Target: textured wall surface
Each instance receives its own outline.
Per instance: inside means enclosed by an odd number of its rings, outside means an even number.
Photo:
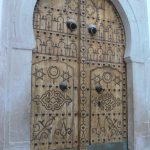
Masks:
[[[32,19],[33,11],[36,0],[0,0],[0,104],[0,150],[30,150],[30,112],[31,90],[31,73],[32,51],[35,45],[35,43],[32,25]],[[148,33],[149,33],[148,24],[147,7],[146,0],[112,0],[119,12],[122,18],[125,27],[127,40],[126,52],[125,57],[127,62],[128,80],[128,98],[129,120],[129,150],[150,150],[150,93],[149,95],[150,87],[150,83],[149,79],[150,75],[150,59],[149,55],[150,51]]]

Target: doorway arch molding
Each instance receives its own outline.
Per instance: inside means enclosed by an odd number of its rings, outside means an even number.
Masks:
[[[143,104],[141,100],[144,99],[145,101],[145,91],[143,91],[144,87],[144,62],[145,54],[143,51],[143,47],[142,43],[145,43],[145,38],[141,38],[142,33],[141,33],[139,24],[133,9],[132,6],[128,0],[111,0],[117,9],[122,19],[125,28],[126,36],[126,47],[125,56],[124,56],[127,63],[128,90],[128,131],[129,135],[128,139],[129,145],[129,150],[139,150],[143,148],[138,146],[138,140],[140,140],[136,137],[141,137],[143,133],[143,129],[141,132],[142,125],[143,127],[144,122],[146,122],[146,111],[143,111],[143,107],[142,109]],[[11,27],[10,28],[11,32],[10,36],[11,40],[11,46],[13,49],[24,50],[33,50],[36,44],[35,42],[33,28],[33,14],[35,5],[37,0],[30,0],[28,1],[24,0],[20,1],[16,0],[14,0],[10,2],[13,7],[12,9],[13,11],[11,15],[12,21]],[[139,67],[141,71],[143,69],[142,73],[138,75]],[[31,85],[29,82],[29,89],[31,89]],[[142,117],[139,118],[139,114],[142,114]],[[28,64],[31,68],[32,63]],[[141,142],[144,142],[144,138],[143,141]],[[32,60],[29,61],[32,62]],[[24,74],[26,73],[25,71]]]

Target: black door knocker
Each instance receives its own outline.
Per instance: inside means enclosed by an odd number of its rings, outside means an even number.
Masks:
[[[68,28],[72,31],[74,31],[77,27],[76,21],[72,19],[69,19],[66,24]]]
[[[64,80],[64,82],[61,82],[59,86],[60,88],[63,92],[67,90],[68,86],[67,88],[67,84]]]
[[[89,24],[88,30],[91,35],[92,35],[96,34],[97,30],[95,25],[91,24],[90,26]]]
[[[97,92],[98,93],[102,92],[102,90],[103,90],[101,85],[98,83],[97,83],[95,87],[95,89]]]

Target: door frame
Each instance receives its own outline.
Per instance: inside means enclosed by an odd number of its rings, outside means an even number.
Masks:
[[[143,132],[146,132],[146,126],[148,109],[146,103],[146,98],[145,81],[144,77],[145,75],[144,71],[145,67],[145,60],[148,56],[147,47],[146,43],[144,49],[142,43],[145,43],[146,39],[148,36],[145,30],[145,39],[143,36],[139,22],[138,14],[136,14],[134,9],[134,5],[127,0],[111,0],[117,9],[123,21],[124,26],[126,34],[126,49],[124,58],[125,58],[127,65],[127,74],[128,104],[128,145],[130,150],[137,150],[137,147],[141,146],[139,149],[142,149],[142,144],[141,145],[137,142],[146,142],[146,138],[143,137]],[[22,96],[27,95],[23,100],[25,104],[29,105],[25,111],[29,116],[25,123],[28,128],[30,128],[30,112],[31,90],[31,81],[32,51],[35,46],[35,42],[32,22],[34,9],[37,0],[29,0],[28,2],[25,0],[20,1],[16,0],[12,0],[8,2],[2,0],[2,19],[3,21],[1,26],[4,30],[0,30],[1,35],[0,38],[3,42],[1,46],[4,52],[3,57],[5,55],[6,61],[11,69],[5,70],[6,75],[11,70],[9,75],[5,76],[4,80],[10,79],[10,77],[15,76],[15,79],[20,78],[27,82],[25,86],[22,81],[15,81],[19,84],[14,86],[18,89],[16,89]],[[9,80],[11,86],[6,90],[8,90],[7,97],[4,96],[5,106],[5,112],[10,112],[5,114],[4,127],[4,141],[6,149],[20,145],[27,145],[27,149],[29,149],[30,141],[30,130],[24,134],[27,136],[22,138],[22,142],[18,142],[18,140],[11,138],[13,134],[11,130],[11,117],[10,113],[14,113],[11,107],[11,101],[17,101],[17,95],[9,91],[13,88],[11,84],[13,84],[12,80]],[[21,62],[21,65],[27,64],[27,70],[21,68],[17,75],[13,70],[15,70],[17,62]],[[11,51],[10,52],[9,56],[6,56],[6,49]],[[8,58],[17,59],[15,62],[12,60],[8,60]],[[17,85],[22,85],[23,83],[22,89]],[[9,30],[5,31],[6,26]],[[146,52],[147,53],[143,53],[143,48]],[[10,99],[13,94],[14,98]],[[6,12],[9,8],[10,12]],[[140,69],[140,74],[138,73]]]

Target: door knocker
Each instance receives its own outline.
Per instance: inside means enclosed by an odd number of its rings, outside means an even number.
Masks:
[[[102,90],[103,90],[101,85],[98,83],[97,83],[95,87],[95,89],[97,92],[98,93],[102,92]]]
[[[72,31],[74,31],[77,27],[76,21],[72,19],[69,19],[66,24],[68,28]]]
[[[91,24],[90,26],[89,24],[88,30],[91,35],[92,35],[96,34],[97,30],[95,25]]]
[[[67,88],[67,84],[64,80],[64,82],[61,82],[59,86],[60,88],[63,92],[67,90],[68,86]]]

